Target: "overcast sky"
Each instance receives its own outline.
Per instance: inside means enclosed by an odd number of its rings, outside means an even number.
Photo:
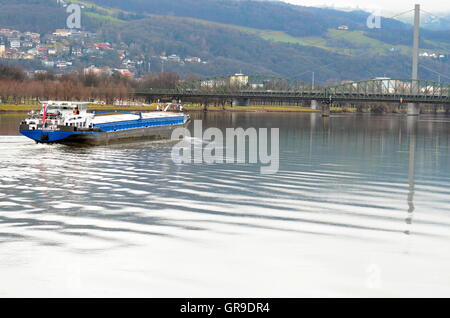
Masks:
[[[283,1],[299,5],[314,6],[321,6],[325,5],[330,6],[334,6],[338,8],[343,7],[359,7],[362,9],[375,9],[380,8],[385,10],[382,11],[398,13],[406,11],[413,8],[415,3],[421,4],[424,10],[430,12],[437,13],[445,11],[450,12],[450,1],[446,0],[374,0],[283,0]]]

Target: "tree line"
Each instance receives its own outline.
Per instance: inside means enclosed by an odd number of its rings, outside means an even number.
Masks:
[[[88,72],[88,73],[81,71],[60,75],[49,73],[39,73],[30,75],[18,66],[0,65],[0,98],[2,103],[13,103],[17,104],[35,100],[66,100],[89,101],[103,101],[109,104],[117,100],[124,101],[131,99],[135,89],[144,88],[175,88],[178,83],[181,79],[179,75],[174,73],[167,73],[149,74],[140,79],[136,79],[116,73],[109,74]]]

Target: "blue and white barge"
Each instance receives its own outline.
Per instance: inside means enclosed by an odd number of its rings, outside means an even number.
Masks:
[[[41,111],[31,113],[20,125],[20,133],[38,143],[86,144],[94,145],[105,144],[116,141],[128,140],[141,138],[155,140],[170,138],[173,130],[177,128],[186,126],[190,120],[189,116],[181,112],[168,112],[169,108],[177,108],[172,105],[166,106],[164,110],[156,112],[137,113],[123,112],[106,112],[102,113],[88,112],[88,103],[74,102],[50,101],[42,103]]]

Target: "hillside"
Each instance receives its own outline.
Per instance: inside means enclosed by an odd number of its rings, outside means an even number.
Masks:
[[[241,1],[225,0],[177,0],[176,2],[163,0],[131,0],[127,1],[115,0],[93,0],[89,1],[107,7],[123,9],[128,11],[151,14],[184,17],[188,17],[227,24],[260,29],[267,29],[281,31],[293,36],[306,36],[323,35],[327,30],[344,24],[353,29],[365,29],[367,13],[360,11],[348,12],[290,5],[282,2]],[[388,20],[384,23],[390,28],[394,27],[399,28],[406,27],[403,23],[393,20]]]
[[[411,45],[412,41],[411,26],[395,19],[383,18],[381,22],[383,28],[371,30],[367,28],[366,23],[369,13],[362,11],[352,11],[348,12],[330,9],[299,6],[287,4],[283,2],[267,2],[243,0],[239,1],[233,0],[177,0],[176,2],[163,0],[130,0],[126,1],[116,0],[91,0],[92,3],[111,8],[116,8],[143,14],[151,14],[167,16],[187,17],[225,24],[245,27],[262,30],[272,30],[282,32],[295,37],[325,36],[330,29],[335,29],[341,25],[346,25],[351,30],[364,31],[367,36],[391,44]],[[450,43],[450,30],[439,32],[424,30],[424,36],[429,40]],[[446,20],[438,20],[444,23]],[[426,46],[425,42],[421,43]]]
[[[105,0],[73,1],[85,4],[83,12],[83,27],[100,35],[102,40],[110,42],[117,47],[124,43],[130,58],[144,59],[151,63],[153,71],[160,71],[164,66],[166,71],[175,71],[185,75],[194,74],[201,76],[221,75],[242,71],[248,73],[268,74],[310,81],[313,70],[318,82],[345,80],[360,80],[378,76],[409,77],[410,69],[410,30],[406,24],[393,20],[386,20],[385,29],[369,32],[364,26],[367,12],[342,12],[334,10],[300,7],[280,3],[245,1],[205,0],[179,0],[175,2],[156,0],[132,0],[126,1]],[[65,10],[49,0],[0,0],[0,26],[47,33],[64,26]],[[450,45],[446,31],[426,31],[421,46],[444,53],[449,51]],[[181,64],[167,63],[163,66],[158,58],[162,53],[183,56],[198,56],[208,64]],[[428,69],[437,70],[445,74],[450,74],[449,61],[422,60]],[[437,79],[437,74],[421,68],[421,78]],[[402,35],[398,41],[395,37],[389,40],[393,30],[400,30]],[[345,31],[335,29],[340,24],[348,24],[351,30]],[[116,59],[98,59],[96,64],[107,64]],[[11,17],[12,12],[16,12],[16,18]]]
[[[0,0],[0,27],[17,29],[21,31],[27,31],[31,30],[40,33],[47,33],[64,24],[65,22],[65,12],[63,8],[57,6],[56,1],[40,0]]]

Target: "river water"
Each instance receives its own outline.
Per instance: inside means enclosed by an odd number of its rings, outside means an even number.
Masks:
[[[273,175],[262,175],[257,164],[175,164],[171,159],[172,142],[143,142],[90,148],[38,145],[18,135],[17,126],[23,115],[0,115],[0,296],[173,297],[279,297],[340,296],[345,297],[450,296],[450,117],[425,115],[415,119],[399,115],[336,115],[324,119],[316,114],[290,113],[211,113],[193,115],[203,120],[203,127],[280,127],[280,171]]]

